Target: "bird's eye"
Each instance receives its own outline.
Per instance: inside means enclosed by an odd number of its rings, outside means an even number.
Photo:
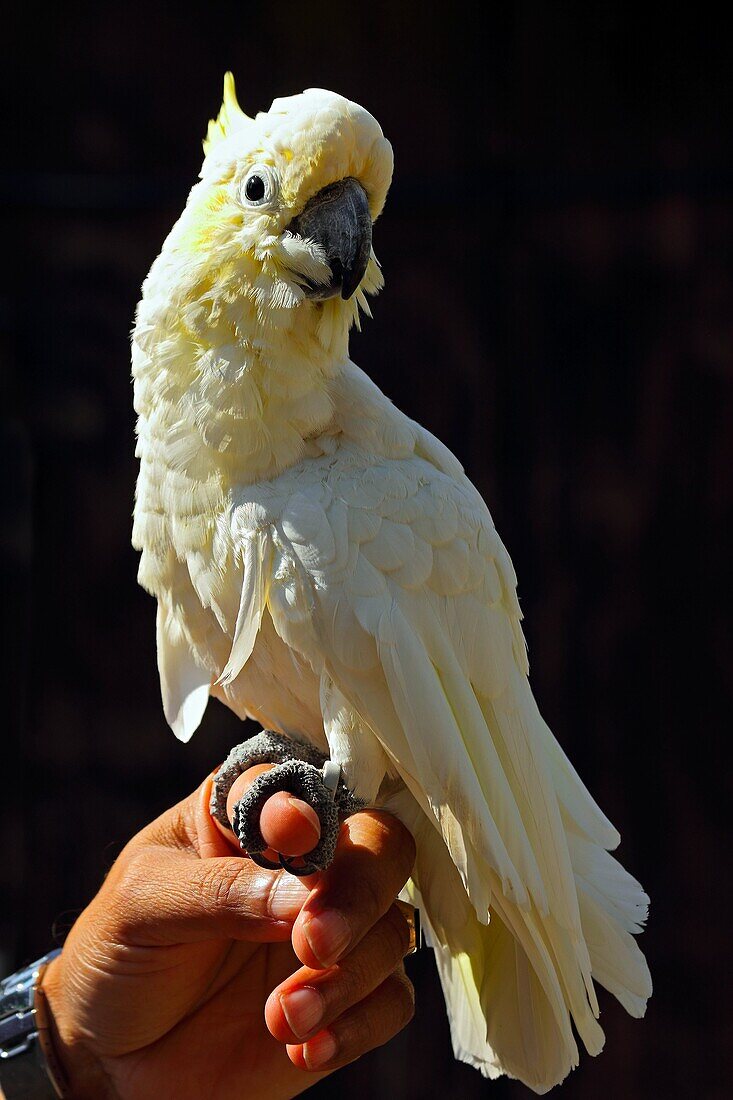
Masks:
[[[276,197],[278,188],[277,183],[277,178],[273,170],[268,165],[254,165],[247,173],[240,187],[240,196],[244,205],[252,207],[262,207],[272,203]]]
[[[261,176],[253,174],[246,180],[245,191],[246,197],[249,201],[256,202],[261,201],[265,194],[265,184]]]

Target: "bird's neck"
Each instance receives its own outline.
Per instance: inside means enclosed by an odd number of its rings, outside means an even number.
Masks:
[[[260,326],[254,314],[235,329],[224,320],[207,318],[199,325],[195,316],[170,308],[156,311],[140,308],[133,338],[133,366],[140,466],[136,498],[134,540],[138,546],[159,541],[179,551],[200,546],[211,537],[212,524],[226,507],[235,486],[272,478],[307,455],[313,439],[328,430],[333,418],[332,387],[348,357],[348,339],[333,326],[332,339],[324,341],[315,310],[292,310],[287,324]],[[177,545],[182,537],[187,547]]]
[[[154,436],[161,451],[170,467],[182,470],[205,463],[245,482],[266,478],[299,460],[304,442],[327,426],[333,411],[329,387],[348,357],[348,338],[345,330],[337,335],[335,325],[327,342],[318,331],[317,307],[291,311],[277,324],[258,324],[256,312],[234,327],[224,318],[206,318],[203,324],[193,314],[166,316],[151,326],[139,318],[133,338],[133,374],[141,440]],[[242,303],[242,313],[249,303]]]

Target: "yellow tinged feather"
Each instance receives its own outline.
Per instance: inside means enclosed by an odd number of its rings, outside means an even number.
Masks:
[[[207,156],[212,147],[225,138],[229,136],[234,129],[248,118],[239,106],[236,95],[235,81],[232,73],[228,71],[224,75],[223,96],[222,104],[217,118],[209,121],[206,136],[203,142],[204,152]]]

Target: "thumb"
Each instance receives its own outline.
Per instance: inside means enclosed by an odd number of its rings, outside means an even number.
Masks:
[[[116,917],[125,942],[134,946],[159,946],[220,938],[256,942],[275,942],[289,939],[293,924],[310,892],[302,882],[285,872],[266,871],[238,856],[227,856],[204,858],[152,846],[142,845],[132,850],[108,878],[105,888],[113,892],[105,903],[111,916]]]
[[[123,934],[125,942],[139,946],[155,946],[219,938],[258,942],[288,940],[293,924],[310,892],[305,883],[286,872],[265,871],[243,856],[232,854],[232,845],[224,839],[208,813],[210,778],[184,802],[168,811],[134,838],[115,863],[98,898]]]

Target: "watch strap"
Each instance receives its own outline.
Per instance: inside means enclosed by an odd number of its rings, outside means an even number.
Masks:
[[[41,984],[42,975],[47,965],[61,952],[57,949],[0,982],[0,1081],[6,1100],[56,1100],[64,1095],[64,1073],[50,1039],[50,1015]]]

